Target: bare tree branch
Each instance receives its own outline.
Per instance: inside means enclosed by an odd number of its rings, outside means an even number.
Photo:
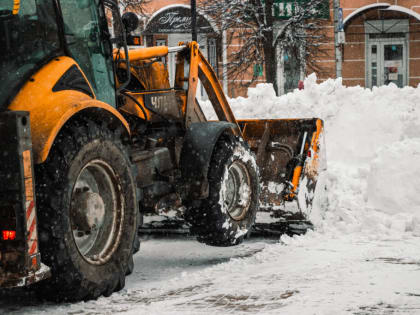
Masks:
[[[229,48],[229,59],[226,71],[231,80],[239,80],[248,79],[242,83],[247,87],[258,79],[258,74],[253,71],[252,67],[257,64],[263,64],[265,68],[265,75],[267,82],[272,83],[276,89],[277,65],[280,61],[274,50],[278,47],[284,51],[292,52],[292,57],[296,59],[303,69],[311,70],[320,74],[325,72],[320,63],[315,61],[320,57],[325,56],[328,52],[319,44],[328,40],[322,27],[325,22],[318,18],[320,7],[330,0],[303,0],[292,3],[296,9],[293,15],[281,25],[281,30],[276,29],[276,24],[273,15],[274,0],[204,0],[199,2],[199,10],[213,18],[217,24],[221,33],[225,30],[228,35],[227,41]]]
[[[119,4],[122,11],[123,12],[129,11],[137,13],[139,16],[144,17],[148,17],[148,14],[146,10],[145,11],[146,6],[153,0],[119,0]]]

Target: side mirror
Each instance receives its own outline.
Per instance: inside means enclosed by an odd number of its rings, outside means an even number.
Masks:
[[[139,20],[136,14],[132,12],[125,12],[122,17],[122,21],[126,30],[126,33],[129,34],[137,28],[139,24]]]

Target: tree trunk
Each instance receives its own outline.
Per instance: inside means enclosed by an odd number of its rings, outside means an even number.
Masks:
[[[273,0],[266,0],[264,8],[265,12],[265,25],[266,31],[263,32],[264,36],[263,50],[264,54],[265,68],[265,75],[267,83],[272,83],[275,91],[276,95],[278,95],[277,82],[277,63],[275,49],[273,46],[274,40],[274,29],[273,31],[274,18],[272,14],[273,4]]]
[[[276,95],[278,95],[277,86],[277,62],[276,57],[275,50],[272,45],[272,42],[266,42],[268,43],[264,43],[264,49],[265,71],[265,75],[267,83],[272,83],[274,89],[276,93]]]

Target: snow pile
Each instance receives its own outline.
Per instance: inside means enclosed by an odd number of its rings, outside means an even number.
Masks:
[[[321,180],[327,181],[329,205],[327,209],[313,209],[312,218],[320,230],[347,232],[369,232],[370,237],[400,237],[403,232],[409,232],[420,236],[420,195],[416,192],[420,186],[420,88],[405,87],[401,89],[392,84],[370,90],[360,87],[344,87],[340,79],[330,79],[320,84],[316,84],[316,75],[310,75],[305,81],[305,89],[277,97],[270,84],[260,84],[248,90],[248,98],[239,97],[229,101],[237,119],[252,118],[266,119],[281,118],[305,118],[318,117],[323,119],[325,124],[328,170]],[[216,118],[208,102],[204,106],[205,115]]]
[[[420,138],[408,139],[381,147],[378,151],[376,157],[372,160],[368,180],[367,194],[369,205],[383,210],[388,213],[393,213],[397,208],[402,212],[410,213],[414,212],[420,214],[420,196],[419,192],[420,184]]]

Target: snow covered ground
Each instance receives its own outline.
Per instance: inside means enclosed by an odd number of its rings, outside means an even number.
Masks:
[[[328,170],[322,177],[327,184],[329,205],[326,209],[314,208],[310,216],[316,225],[316,231],[297,237],[282,236],[280,240],[251,239],[235,248],[213,248],[198,243],[191,239],[149,239],[144,241],[140,253],[135,256],[135,271],[127,280],[126,288],[110,297],[84,303],[68,304],[41,304],[33,300],[19,301],[12,299],[0,301],[0,313],[11,314],[229,314],[420,314],[420,152],[420,88],[398,88],[392,85],[371,90],[358,87],[347,88],[342,86],[341,80],[330,80],[318,85],[313,75],[305,81],[305,89],[279,97],[275,96],[270,85],[261,85],[248,91],[249,97],[230,100],[236,118],[264,118],[321,117],[325,122]],[[209,107],[205,106],[206,113],[211,117]]]
[[[34,299],[7,299],[0,303],[1,314],[96,314],[297,314],[420,314],[420,262],[419,239],[408,236],[397,239],[372,240],[368,237],[356,235],[312,232],[305,236],[292,238],[283,236],[281,240],[250,240],[234,248],[219,248],[209,247],[189,238],[163,239],[150,239],[143,242],[141,252],[135,256],[135,271],[127,280],[126,289],[109,297],[83,303],[70,304],[66,303],[58,305],[38,302]]]

